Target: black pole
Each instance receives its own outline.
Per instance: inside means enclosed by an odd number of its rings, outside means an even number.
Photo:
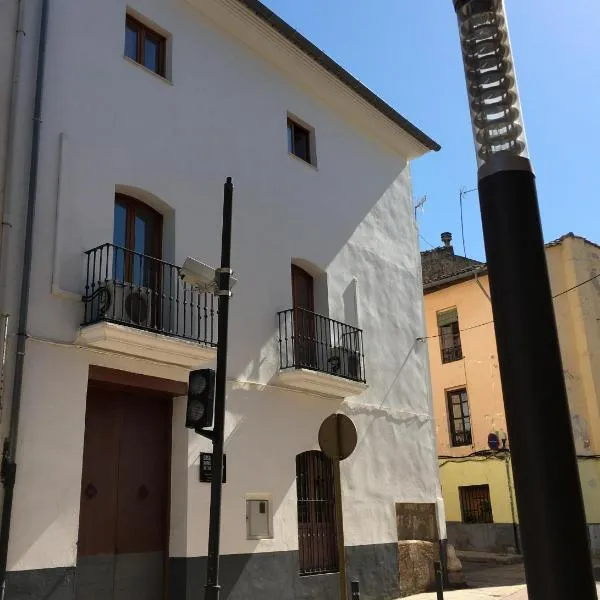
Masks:
[[[444,595],[443,568],[441,562],[435,560],[434,565],[436,592],[437,600],[444,600]]]
[[[218,298],[218,336],[215,393],[215,413],[213,447],[213,470],[212,474],[206,587],[205,585],[205,600],[219,600],[220,595],[219,576],[220,532],[222,493],[222,482],[225,412],[227,353],[228,327],[231,268],[230,264],[231,242],[233,185],[229,176],[224,185],[221,266],[217,273],[219,283]]]
[[[549,279],[534,176],[529,159],[503,0],[453,0],[457,16],[478,163],[479,195],[499,364],[512,459],[517,504],[529,600],[597,600],[585,514]]]
[[[510,168],[493,171],[493,160],[480,171],[479,194],[502,387],[512,456],[515,488],[529,597],[533,600],[596,600],[597,596],[593,573],[584,507],[548,273],[534,177],[527,159],[512,157]]]

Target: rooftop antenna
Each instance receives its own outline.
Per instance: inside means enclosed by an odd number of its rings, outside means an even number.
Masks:
[[[424,208],[423,208],[427,200],[427,195],[424,195],[423,197],[416,202],[414,206],[415,216],[415,221],[417,218],[417,214],[419,209],[421,209],[424,213]]]

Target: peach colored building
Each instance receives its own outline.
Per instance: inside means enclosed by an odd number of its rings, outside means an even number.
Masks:
[[[445,504],[449,543],[459,548],[495,551],[519,551],[518,520],[512,475],[509,434],[506,425],[486,264],[456,255],[451,243],[451,234],[443,233],[441,247],[422,253],[425,310],[442,491]],[[545,246],[553,294],[562,355],[591,542],[595,552],[600,552],[600,246],[571,233]]]

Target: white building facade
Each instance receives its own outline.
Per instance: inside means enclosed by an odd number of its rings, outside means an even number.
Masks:
[[[16,64],[0,101],[4,155],[2,269],[1,310],[6,328],[1,431],[6,440],[5,472],[17,463],[12,508],[3,520],[3,539],[7,542],[5,598],[20,598],[201,598],[205,575],[210,484],[199,479],[211,443],[184,427],[189,369],[215,366],[217,335],[216,299],[186,287],[176,269],[188,255],[213,265],[219,264],[223,182],[230,175],[235,183],[232,260],[238,279],[231,302],[220,575],[223,600],[333,598],[338,587],[331,463],[318,450],[317,433],[324,418],[338,411],[352,418],[358,433],[357,451],[342,464],[343,517],[349,576],[361,581],[362,598],[394,598],[398,595],[397,502],[436,503],[441,510],[426,345],[415,341],[423,335],[421,266],[412,202],[409,162],[438,146],[255,0],[137,0],[129,5],[121,1],[23,0],[0,4],[11,45],[2,42],[2,66]],[[35,78],[43,7],[47,8],[44,79]],[[35,207],[31,236],[26,235],[27,203]],[[41,101],[41,120],[32,119],[36,88]],[[30,296],[25,304],[20,291],[24,268]],[[40,157],[31,187],[30,153]],[[15,30],[25,31],[14,61]],[[39,147],[31,140],[35,121],[39,123]],[[31,275],[23,258],[31,244]]]

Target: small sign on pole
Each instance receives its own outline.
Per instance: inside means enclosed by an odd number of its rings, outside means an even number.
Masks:
[[[213,453],[200,452],[200,465],[199,478],[200,482],[204,482],[208,483],[212,482],[213,464]],[[226,455],[223,455],[223,475],[222,482],[226,484]]]

